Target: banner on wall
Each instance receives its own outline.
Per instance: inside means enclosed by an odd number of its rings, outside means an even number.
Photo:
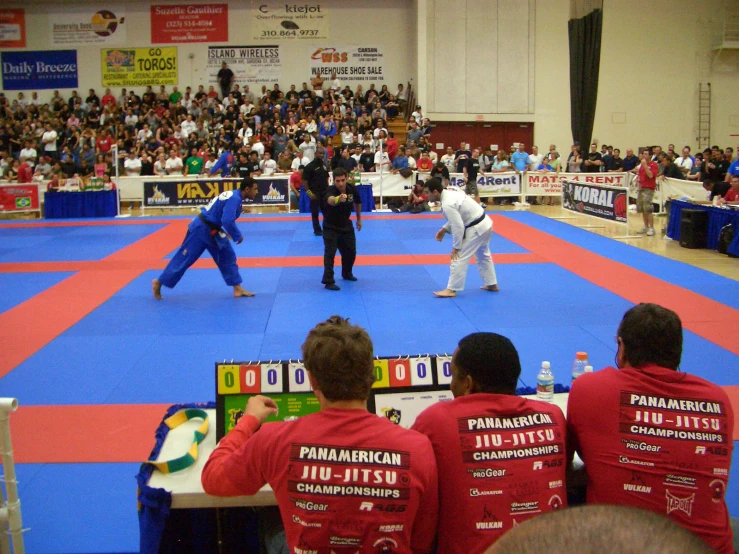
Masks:
[[[0,9],[0,48],[26,48],[25,13],[23,9]]]
[[[178,83],[178,72],[177,47],[156,47],[152,48],[101,49],[102,67],[102,87],[115,87],[173,85]]]
[[[309,63],[313,75],[317,70],[326,78],[330,78],[334,71],[342,82],[381,81],[385,78],[383,49],[376,46],[327,46],[312,50]]]
[[[216,75],[221,68],[222,62],[226,62],[234,74],[234,82],[243,87],[244,84],[270,84],[279,83],[281,78],[280,46],[263,46],[238,46],[228,47],[208,46],[208,53],[207,70],[208,82],[217,83]]]
[[[279,2],[275,0],[260,0],[251,11],[250,21],[253,31],[253,40],[260,40],[323,39],[329,39],[328,8],[319,2],[309,2],[298,4],[291,4]]]
[[[0,185],[0,213],[6,212],[35,211],[39,211],[39,192],[37,183],[25,184]]]
[[[521,181],[521,175],[514,172],[491,175],[478,176],[477,181],[478,192],[480,196],[518,196],[522,194]],[[458,173],[450,173],[449,186],[464,189],[465,185],[463,175]]]
[[[212,42],[228,42],[228,4],[185,4],[183,5],[151,5],[151,43]]]
[[[62,50],[60,51],[43,51],[1,52],[2,75],[3,90],[26,90],[78,88],[78,75],[77,54],[76,50]]]
[[[202,206],[206,205],[224,191],[230,191],[238,189],[242,181],[241,179],[227,178],[223,179],[201,180],[166,180],[144,181],[144,208],[169,207],[183,207]],[[244,200],[244,204],[260,204],[277,205],[289,203],[288,186],[288,176],[280,178],[261,178],[255,179],[259,188],[259,192],[253,201],[248,199]]]
[[[81,46],[99,44],[113,45],[118,44],[124,44],[126,40],[126,18],[124,8],[119,5],[105,5],[101,10],[94,7],[71,7],[66,4],[62,7],[48,7],[49,28],[52,45]]]
[[[626,187],[619,188],[589,183],[570,181],[564,181],[563,186],[562,204],[565,209],[611,221],[627,222],[627,209],[628,203]]]
[[[629,174],[625,173],[546,173],[526,172],[526,195],[561,195],[562,191],[562,183],[566,181],[570,181],[590,183],[601,185],[607,185],[617,187],[626,187],[629,180]]]

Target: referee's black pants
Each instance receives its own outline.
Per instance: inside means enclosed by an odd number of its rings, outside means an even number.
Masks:
[[[337,247],[341,255],[342,267],[342,278],[351,277],[354,263],[356,258],[356,240],[353,227],[340,231],[328,227],[324,227],[323,235],[324,245],[324,272],[322,280],[322,284],[331,284],[335,283],[334,274],[334,261],[337,249]]]
[[[311,214],[314,233],[321,233],[321,226],[319,220],[319,212],[323,213],[323,204],[325,200],[326,191],[312,191],[315,197],[310,199]]]

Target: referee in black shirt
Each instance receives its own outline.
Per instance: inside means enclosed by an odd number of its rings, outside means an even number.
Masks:
[[[334,184],[327,190],[324,208],[324,229],[323,233],[324,247],[324,270],[322,282],[327,290],[340,290],[334,280],[334,261],[337,247],[341,255],[342,265],[342,279],[352,281],[358,280],[353,274],[353,267],[356,256],[356,240],[354,230],[350,219],[353,204],[356,215],[356,225],[357,231],[361,231],[362,226],[361,217],[361,200],[355,186],[348,183],[348,173],[342,168],[337,168],[333,173]]]
[[[319,210],[323,211],[326,193],[328,189],[329,174],[327,169],[324,164],[324,148],[319,145],[316,150],[314,159],[304,167],[303,174],[303,182],[310,200],[312,220],[314,235],[319,236],[323,234],[319,221]]]

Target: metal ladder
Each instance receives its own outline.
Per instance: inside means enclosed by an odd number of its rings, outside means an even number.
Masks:
[[[710,148],[711,128],[711,83],[699,83],[698,110],[698,134],[697,139],[699,151],[703,151],[706,148]]]

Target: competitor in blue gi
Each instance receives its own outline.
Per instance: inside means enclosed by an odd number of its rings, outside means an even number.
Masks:
[[[181,246],[160,276],[152,281],[152,288],[155,299],[162,299],[161,290],[162,286],[174,288],[185,272],[201,255],[207,249],[216,263],[227,285],[234,287],[234,297],[250,297],[255,295],[241,286],[242,281],[236,261],[236,255],[229,241],[231,238],[237,245],[243,241],[243,237],[236,224],[236,220],[242,212],[242,203],[245,198],[254,199],[258,192],[258,186],[254,179],[247,177],[242,182],[239,189],[232,191],[225,191],[211,201],[189,225],[187,234]]]

